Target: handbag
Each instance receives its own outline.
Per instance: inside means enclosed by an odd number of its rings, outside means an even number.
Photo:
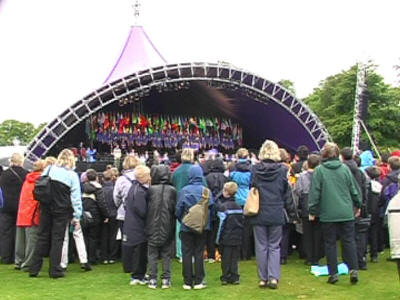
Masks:
[[[258,214],[259,212],[260,201],[259,196],[259,192],[257,188],[253,187],[252,187],[249,192],[244,208],[244,215],[247,216],[254,216]]]
[[[41,203],[47,205],[51,204],[52,200],[51,185],[51,179],[49,175],[49,174],[51,167],[50,167],[47,173],[48,174],[44,174],[37,179],[33,192],[35,199],[39,201]]]
[[[210,195],[210,191],[208,188],[204,188],[202,193],[202,197],[199,202],[192,206],[183,218],[181,222],[193,232],[197,234],[201,234],[203,233],[208,221],[208,206]]]

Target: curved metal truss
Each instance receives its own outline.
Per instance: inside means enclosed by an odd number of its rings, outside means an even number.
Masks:
[[[312,138],[317,148],[320,149],[330,138],[329,133],[318,118],[307,105],[298,99],[283,87],[254,74],[226,63],[213,63],[196,62],[190,63],[171,64],[144,70],[106,84],[75,103],[46,126],[34,139],[27,148],[27,160],[31,163],[46,155],[51,148],[67,133],[79,123],[94,113],[115,101],[126,102],[134,102],[149,94],[150,89],[154,88],[161,92],[172,87],[178,90],[186,87],[186,83],[192,81],[205,81],[211,86],[217,86],[235,90],[240,88],[250,97],[256,101],[266,103],[271,100],[280,105],[299,121]]]

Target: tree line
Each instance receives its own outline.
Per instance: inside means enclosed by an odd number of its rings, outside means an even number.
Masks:
[[[0,146],[5,146],[12,145],[15,139],[19,141],[21,145],[28,145],[40,130],[45,127],[46,123],[42,123],[36,127],[32,124],[28,122],[22,122],[15,120],[4,120],[0,125]]]

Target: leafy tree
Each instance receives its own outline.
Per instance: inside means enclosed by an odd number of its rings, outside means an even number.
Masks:
[[[327,128],[333,139],[336,142],[341,146],[349,146],[351,142],[355,94],[357,75],[357,66],[350,67],[350,69],[329,77],[322,81],[312,94],[304,100],[320,118]],[[376,66],[369,64],[367,72],[367,88],[366,95],[369,102],[368,114],[366,120],[366,125],[369,131],[372,135],[376,144],[381,148],[394,147],[400,145],[400,137],[398,127],[398,122],[400,119],[400,89],[391,86],[384,83],[383,77],[376,73]],[[367,137],[364,133],[361,139],[366,141]]]
[[[47,123],[43,123],[36,127],[32,124],[28,122],[22,122],[15,120],[6,120],[0,124],[0,146],[12,145],[14,140],[15,139],[19,140],[22,145],[28,144],[34,137]]]
[[[294,95],[296,95],[296,92],[294,84],[291,80],[284,79],[280,79],[282,80],[278,81],[278,84],[284,87],[285,88]]]

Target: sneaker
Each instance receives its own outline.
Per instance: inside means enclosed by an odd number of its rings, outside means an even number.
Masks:
[[[210,258],[209,260],[208,258],[208,263],[211,264],[215,263],[215,259]]]
[[[192,288],[192,286],[184,284],[183,286],[182,286],[184,290],[191,290]]]
[[[145,285],[149,282],[143,279],[139,279],[135,278],[133,279],[131,279],[130,284],[131,285]]]
[[[84,263],[82,264],[81,265],[81,269],[83,269],[85,271],[91,271],[92,269],[92,268],[89,263]]]
[[[266,281],[264,280],[260,280],[259,285],[260,288],[265,288],[266,286]]]
[[[228,285],[228,282],[224,280],[222,280],[221,283],[221,285]]]
[[[273,279],[271,279],[267,282],[267,286],[271,289],[277,289],[278,287],[278,283],[277,279],[271,278]]]
[[[377,263],[378,261],[378,257],[372,257],[371,260],[372,263]]]
[[[152,289],[156,289],[157,287],[157,281],[155,279],[151,279],[149,282],[148,287]]]
[[[231,284],[235,285],[239,285],[240,284],[240,280],[238,280],[231,283]]]
[[[356,284],[359,280],[358,275],[358,271],[356,270],[351,270],[350,273],[350,283],[352,284]]]
[[[169,279],[162,279],[162,284],[161,288],[163,289],[167,289],[171,287],[171,283]]]
[[[104,264],[108,264],[109,263],[108,260],[104,260],[103,263]]]
[[[335,275],[330,275],[328,279],[327,283],[334,284],[339,281],[339,277],[338,274],[333,274]]]
[[[115,260],[109,260],[108,263],[111,264],[115,264]]]
[[[198,289],[203,289],[207,287],[204,283],[202,283],[194,285],[193,289],[200,290]]]

